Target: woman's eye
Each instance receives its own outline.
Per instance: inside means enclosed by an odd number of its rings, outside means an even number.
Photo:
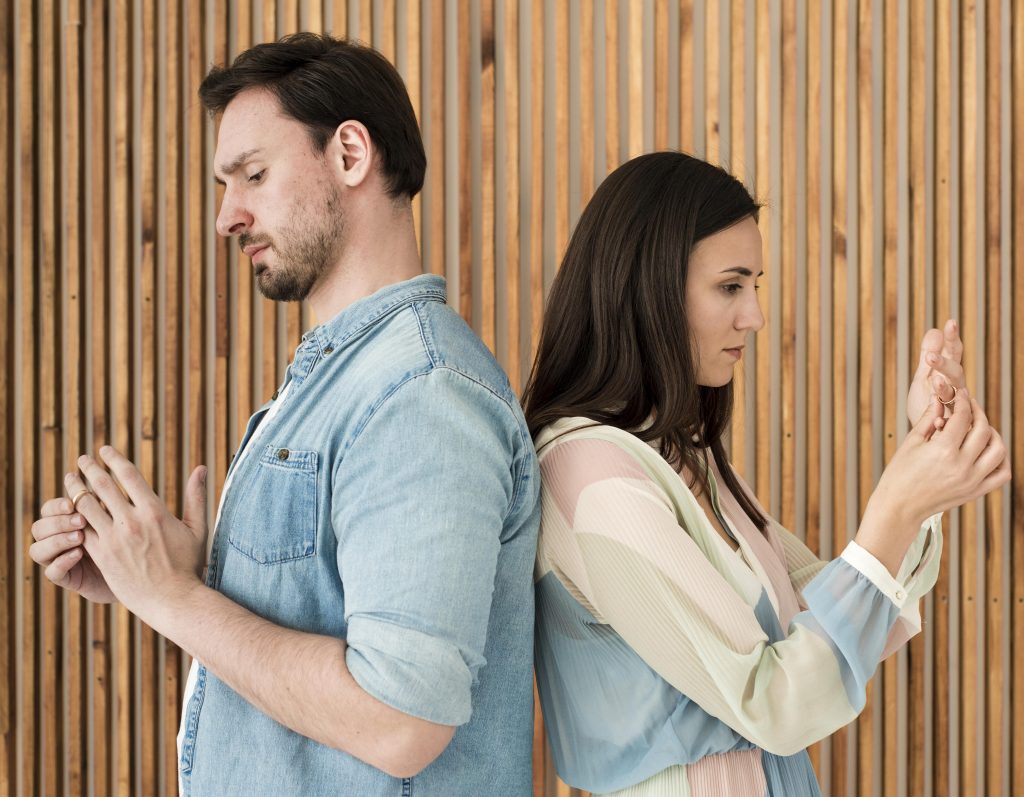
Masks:
[[[248,183],[259,183],[262,179],[265,171],[260,171],[248,177]]]
[[[732,284],[722,285],[723,290],[730,295],[738,293],[743,287],[739,284]]]

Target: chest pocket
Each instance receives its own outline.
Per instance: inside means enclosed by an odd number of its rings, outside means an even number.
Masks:
[[[246,485],[240,492],[227,531],[229,544],[240,553],[260,564],[269,565],[305,558],[315,554],[318,523],[318,453],[314,451],[300,451],[277,445],[267,445],[259,453],[255,468],[245,475]]]

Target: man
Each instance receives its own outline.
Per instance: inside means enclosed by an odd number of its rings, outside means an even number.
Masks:
[[[272,300],[308,300],[320,324],[304,336],[277,394],[252,417],[227,477],[205,579],[205,467],[194,470],[187,487],[183,520],[172,516],[129,461],[109,446],[100,450],[102,463],[86,456],[65,480],[69,497],[48,501],[33,529],[32,557],[55,583],[98,601],[115,599],[194,657],[179,738],[179,782],[184,795],[272,794],[417,795],[521,795],[531,793],[533,566],[538,518],[539,482],[532,442],[505,375],[467,325],[445,304],[444,280],[421,273],[410,201],[422,186],[425,158],[415,116],[399,74],[372,49],[323,36],[300,34],[247,50],[228,68],[213,68],[199,90],[206,108],[221,115],[214,173],[225,188],[216,228],[251,257],[258,288]]]

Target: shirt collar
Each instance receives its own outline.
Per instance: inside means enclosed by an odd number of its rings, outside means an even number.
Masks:
[[[446,282],[443,277],[431,274],[424,274],[405,281],[386,286],[378,291],[351,304],[330,320],[315,327],[303,335],[298,352],[311,350],[325,356],[338,348],[396,308],[417,301],[429,301],[446,302]]]

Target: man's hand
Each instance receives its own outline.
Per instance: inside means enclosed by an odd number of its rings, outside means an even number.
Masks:
[[[31,531],[35,542],[29,547],[29,554],[33,561],[43,567],[45,576],[57,586],[77,592],[89,601],[97,603],[111,603],[117,600],[99,570],[83,548],[85,520],[76,510],[70,498],[59,497],[49,500],[42,505],[39,519],[33,523]]]
[[[87,454],[79,458],[78,465],[88,484],[76,473],[69,473],[64,481],[71,496],[86,488],[92,490],[78,501],[78,509],[90,526],[84,530],[84,547],[118,600],[136,615],[159,630],[159,617],[193,587],[200,585],[200,575],[205,558],[206,523],[206,467],[200,466],[192,472],[185,493],[185,509],[183,521],[173,516],[131,462],[109,445],[99,451],[110,472]]]
[[[949,319],[942,330],[930,329],[923,337],[918,367],[910,388],[906,404],[908,418],[911,424],[916,424],[927,408],[932,395],[937,395],[942,402],[951,402],[954,397],[954,386],[958,391],[966,388],[964,371],[962,365],[963,346],[956,321]],[[943,416],[948,419],[953,412],[947,405]],[[937,426],[941,427],[944,421],[938,418]]]

